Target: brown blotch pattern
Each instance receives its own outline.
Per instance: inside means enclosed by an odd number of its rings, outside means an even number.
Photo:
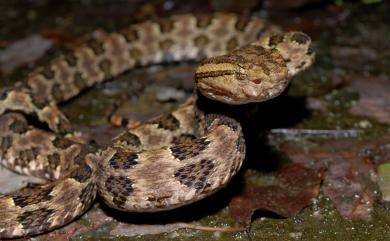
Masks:
[[[81,166],[74,168],[74,169],[71,174],[70,177],[81,183],[85,183],[87,181],[91,178],[93,172],[91,168],[86,164],[81,164]]]
[[[82,190],[79,196],[80,203],[82,203],[86,205],[88,205],[93,202],[94,199],[96,195],[97,188],[96,183],[92,182],[90,183],[88,183]]]
[[[23,121],[18,119],[14,119],[14,120],[10,126],[9,128],[14,132],[20,134],[24,133],[29,129],[27,123]]]
[[[135,41],[139,39],[139,35],[137,30],[133,28],[128,28],[130,29],[127,29],[121,32],[121,33],[125,38],[127,42],[131,42]]]
[[[205,138],[200,138],[192,141],[190,141],[171,146],[170,149],[174,157],[180,160],[189,159],[187,158],[192,158],[198,155],[204,150],[207,148],[210,143],[210,141]]]
[[[77,58],[73,52],[68,52],[70,53],[66,53],[64,56],[64,59],[67,64],[72,67],[76,66],[77,64]]]
[[[39,149],[34,147],[32,148],[20,151],[18,156],[15,160],[15,164],[18,165],[23,166],[27,166],[29,162],[30,162],[36,159],[38,155],[39,151]]]
[[[237,17],[237,20],[235,24],[235,29],[241,32],[243,32],[246,28],[247,24],[250,22],[251,18],[248,16],[241,16]]]
[[[212,160],[206,159],[204,159],[197,163],[189,164],[176,170],[174,174],[175,178],[182,184],[190,188],[194,188],[198,191],[200,191],[204,189],[207,185],[207,181],[212,171],[215,167],[215,165]]]
[[[232,38],[228,40],[227,45],[227,50],[230,51],[231,51],[237,48],[238,46],[238,41],[236,37],[232,37]]]
[[[137,61],[139,61],[139,60],[141,57],[143,53],[142,52],[142,51],[137,48],[133,47],[129,50],[130,57]]]
[[[159,42],[160,49],[164,51],[168,50],[174,45],[174,41],[170,39],[166,39]]]
[[[41,209],[36,209],[32,211],[28,211],[24,212],[17,217],[18,222],[22,225],[24,229],[28,230],[29,229],[33,229],[38,228],[38,230],[47,230],[51,223],[50,217],[51,217],[55,210],[46,208],[39,208]]]
[[[104,73],[106,79],[111,77],[112,76],[111,69],[112,63],[108,59],[104,59],[100,61],[99,66],[100,70]]]
[[[12,145],[13,140],[12,136],[5,136],[0,139],[1,143],[0,141],[0,150],[3,152],[1,153],[5,153]]]
[[[153,122],[153,123],[158,124],[158,128],[166,129],[171,131],[176,130],[180,128],[180,122],[171,114],[164,116],[159,118],[154,121]]]
[[[135,135],[128,131],[126,131],[126,132],[122,134],[114,140],[117,141],[122,142],[126,142],[127,145],[130,145],[135,147],[139,147],[141,144],[141,142],[138,136]]]
[[[40,98],[33,95],[30,95],[32,103],[39,109],[43,109],[45,107],[49,105],[49,101],[45,98],[40,97]]]
[[[52,70],[50,65],[46,65],[48,66],[43,67],[40,71],[39,73],[45,77],[47,79],[53,79],[55,76],[55,72]]]
[[[204,35],[201,34],[199,35],[197,37],[196,36],[194,40],[195,46],[196,46],[200,48],[206,46],[210,41],[208,37]]]
[[[111,176],[109,177],[108,177],[105,183],[105,186],[107,190],[111,193],[114,198],[113,199],[113,203],[117,205],[118,207],[122,207],[128,197],[133,193],[134,189],[132,186],[134,182],[130,179],[124,176]]]
[[[197,137],[191,134],[182,134],[173,138],[172,143],[173,144],[185,143],[194,141],[196,138]]]
[[[95,38],[91,38],[88,42],[87,40],[87,46],[91,48],[95,55],[100,55],[104,53],[105,51],[103,42],[102,42]]]
[[[74,142],[66,138],[58,137],[57,137],[52,141],[54,142],[52,142],[54,146],[61,149],[65,149],[69,147],[73,144],[74,144]]]
[[[38,204],[38,203],[51,200],[54,197],[49,194],[52,192],[53,188],[52,186],[36,186],[39,188],[27,189],[23,189],[27,191],[23,192],[23,190],[12,196],[13,201],[15,205],[20,207],[22,208],[26,206],[31,205]]]
[[[51,93],[55,100],[59,102],[63,100],[64,98],[63,90],[61,89],[61,85],[59,83],[55,83],[52,88],[52,89]]]
[[[214,16],[210,15],[198,15],[196,19],[197,20],[196,22],[196,26],[200,28],[204,28],[210,25]]]
[[[83,77],[81,73],[80,72],[76,72],[73,77],[75,86],[79,89],[82,89],[88,85],[87,80],[84,78]]]
[[[48,166],[50,169],[51,170],[55,170],[58,166],[60,163],[60,155],[57,153],[52,154],[47,156],[48,162]]]
[[[269,40],[269,44],[270,46],[274,46],[278,44],[283,41],[283,36],[281,35],[275,35],[271,36]]]
[[[158,24],[158,25],[161,32],[162,33],[167,33],[171,32],[174,26],[173,20],[168,18],[162,18],[164,19],[160,19],[155,22]]]
[[[109,161],[110,168],[111,167],[115,169],[129,169],[136,165],[138,162],[137,163],[138,155],[135,153],[131,152],[125,153],[127,152],[122,152],[120,153],[118,152],[114,154],[114,155]]]

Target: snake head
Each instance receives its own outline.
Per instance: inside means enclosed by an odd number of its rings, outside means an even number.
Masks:
[[[200,64],[196,71],[195,80],[198,90],[207,98],[234,105],[266,101],[279,95],[287,86],[291,77],[310,66],[314,59],[314,54],[311,50],[311,39],[306,34],[298,32],[287,32],[287,33],[267,35],[248,45],[235,50],[228,54],[207,59]]]

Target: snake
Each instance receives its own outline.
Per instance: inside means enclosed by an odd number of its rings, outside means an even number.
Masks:
[[[200,109],[197,104],[197,95],[230,105],[240,105],[268,100],[277,96],[288,86],[291,78],[311,65],[315,59],[310,36],[298,31],[283,32],[281,28],[255,16],[246,16],[228,13],[199,14],[182,14],[133,24],[121,31],[91,36],[75,48],[53,59],[45,65],[37,68],[12,86],[0,90],[0,159],[3,166],[17,173],[36,176],[46,179],[45,183],[28,186],[14,192],[0,195],[0,239],[35,235],[47,232],[70,223],[89,209],[98,195],[109,207],[126,212],[155,212],[172,209],[195,202],[216,192],[225,186],[239,170],[245,157],[245,143],[240,122],[227,115]],[[108,145],[99,149],[85,143],[57,105],[77,96],[82,90],[138,67],[191,60],[201,61],[194,75],[196,93],[175,110],[148,121],[132,129],[127,129],[112,139]]]

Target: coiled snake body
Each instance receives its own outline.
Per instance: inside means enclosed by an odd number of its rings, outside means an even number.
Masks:
[[[231,14],[218,13],[211,15],[194,16],[190,14],[178,15],[156,21],[150,21],[133,25],[123,31],[92,38],[72,51],[53,60],[49,64],[34,71],[22,82],[18,83],[12,88],[0,90],[0,156],[3,165],[16,172],[47,178],[50,182],[0,196],[0,238],[10,238],[36,234],[50,230],[68,223],[88,209],[98,193],[109,206],[123,211],[150,212],[171,209],[194,202],[221,189],[239,169],[245,156],[245,146],[240,124],[236,121],[223,115],[204,113],[196,108],[195,98],[191,98],[177,110],[121,134],[112,140],[109,146],[94,153],[87,144],[82,143],[73,133],[69,123],[56,105],[75,96],[82,90],[137,66],[210,57],[201,63],[195,74],[195,82],[200,93],[209,98],[231,104],[239,104],[263,101],[275,97],[283,91],[292,76],[311,65],[314,57],[310,47],[311,39],[301,32],[281,32],[279,28],[271,25],[255,17],[244,17]],[[27,123],[25,114],[34,116],[46,124],[50,130],[39,129]]]

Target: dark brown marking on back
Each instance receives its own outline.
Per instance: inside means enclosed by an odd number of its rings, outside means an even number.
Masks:
[[[180,128],[180,123],[172,114],[168,114],[170,115],[163,116],[153,121],[152,123],[154,123],[158,124],[158,128],[160,128],[170,130],[176,130]]]
[[[196,26],[199,28],[204,28],[210,25],[212,21],[212,20],[214,17],[213,15],[209,15],[205,14],[207,15],[197,15],[196,18],[197,22],[196,20]]]
[[[164,50],[164,51],[168,50],[174,45],[174,41],[170,39],[165,39],[159,42],[160,49]]]
[[[174,157],[180,160],[189,159],[187,158],[192,158],[198,155],[204,150],[207,148],[210,143],[210,141],[205,138],[200,138],[192,141],[190,141],[171,146],[170,149]]]
[[[92,182],[90,183],[89,183],[82,189],[80,194],[79,197],[80,203],[82,203],[87,206],[89,206],[90,203],[92,203],[96,195],[97,188],[96,183]]]
[[[84,183],[88,181],[92,176],[93,171],[92,170],[88,165],[84,163],[79,166],[75,168],[74,169],[71,174],[70,177],[81,183]]]
[[[52,66],[51,65],[47,65],[43,67],[42,70],[39,71],[39,73],[45,77],[47,79],[53,79],[55,77],[55,73],[51,68]]]
[[[174,20],[169,18],[163,18],[156,21],[156,25],[157,23],[162,34],[163,33],[167,33],[171,32],[174,26]]]
[[[15,160],[15,164],[16,163],[21,166],[28,166],[28,164],[32,161],[36,159],[39,153],[39,149],[35,147],[32,147],[32,148],[19,151],[18,156]]]
[[[16,133],[21,134],[26,132],[29,128],[28,129],[28,124],[24,121],[18,119],[14,119],[12,123],[11,123],[9,127],[10,129],[11,130]]]
[[[118,152],[114,154],[114,155],[109,161],[110,168],[111,167],[115,169],[129,169],[138,164],[137,159],[138,159],[138,155],[136,153],[132,152],[128,152],[126,153],[122,152],[120,153]]]
[[[54,197],[49,194],[53,191],[53,186],[37,186],[37,188],[32,188],[34,189],[28,188],[28,192],[23,190],[27,190],[27,188],[20,191],[12,196],[13,201],[15,205],[20,207],[22,208],[28,205],[32,205],[51,200]]]
[[[51,170],[55,170],[58,166],[60,163],[60,155],[57,153],[52,154],[47,156],[48,162],[48,166],[50,169]]]
[[[232,37],[232,38],[228,40],[227,45],[227,50],[230,51],[231,51],[237,48],[239,44],[238,45],[238,41],[236,37]]]
[[[204,159],[200,161],[201,162],[186,165],[180,168],[175,171],[174,176],[180,183],[190,188],[194,188],[198,191],[201,191],[206,187],[208,178],[215,167],[215,165],[212,160],[206,159]]]
[[[139,39],[139,35],[137,29],[131,27],[127,29],[121,32],[120,32],[125,38],[127,42],[131,42],[135,41]]]
[[[138,62],[142,55],[142,51],[137,48],[133,47],[131,49],[130,47],[129,53],[130,57],[134,59],[134,60]]]
[[[82,89],[89,85],[88,84],[87,80],[84,78],[80,72],[76,72],[73,77],[74,83],[77,88],[81,90]]]
[[[88,40],[86,44],[94,53],[96,55],[100,55],[104,53],[105,51],[104,47],[104,43],[101,41],[95,38],[92,38]]]
[[[194,141],[196,138],[197,137],[191,134],[181,134],[181,135],[174,137],[172,141],[172,144],[176,144],[190,142]]]
[[[10,88],[0,88],[0,101],[6,99],[8,95],[8,93],[12,91],[12,89]]]
[[[115,141],[124,142],[126,142],[127,145],[130,145],[135,147],[139,147],[141,145],[141,141],[140,141],[139,137],[132,133],[128,131],[126,131],[116,138]]]
[[[246,28],[247,24],[249,23],[251,19],[250,16],[239,16],[238,15],[237,20],[235,24],[235,29],[241,32],[243,32]]]
[[[59,83],[55,83],[52,88],[51,93],[51,94],[57,102],[61,102],[60,101],[64,100],[64,96],[63,91],[61,88],[61,85]]]
[[[0,139],[0,149],[2,153],[5,153],[12,145],[13,140],[12,136],[5,136]]]
[[[77,59],[78,61],[77,57],[76,57],[74,52],[68,52],[70,53],[66,53],[64,56],[64,59],[67,64],[72,67],[76,66],[77,64]]]
[[[134,188],[132,187],[133,183],[133,181],[127,177],[123,176],[112,176],[108,177],[105,183],[106,188],[112,195],[114,197],[113,202],[115,204],[119,207],[121,207],[125,204],[127,197],[128,197],[134,192]]]
[[[196,47],[197,46],[199,48],[205,47],[210,41],[208,37],[205,35],[201,34],[196,37],[195,36],[194,42]]]
[[[272,36],[271,36],[269,40],[269,44],[270,46],[274,46],[282,42],[284,37],[282,36],[284,35],[277,34]]]
[[[74,142],[66,138],[61,137],[57,137],[52,141],[54,142],[52,142],[54,146],[58,148],[63,149],[69,148],[73,143],[74,145]]]
[[[36,229],[41,231],[48,230],[48,229],[52,222],[51,217],[54,212],[54,210],[46,208],[38,208],[40,209],[35,209],[31,211],[27,211],[22,213],[23,214],[18,215],[17,220],[23,227],[23,228],[27,230],[30,229]]]
[[[112,78],[111,68],[112,64],[110,60],[106,59],[102,59],[99,63],[99,67],[100,69],[104,74],[106,79],[110,78],[111,76]]]

